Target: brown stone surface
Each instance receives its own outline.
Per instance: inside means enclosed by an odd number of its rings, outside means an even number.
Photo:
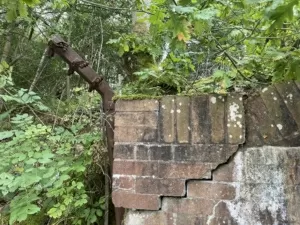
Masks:
[[[176,123],[178,143],[189,143],[189,136],[191,128],[190,127],[190,97],[183,97],[177,96],[176,99]]]
[[[138,160],[149,160],[149,147],[145,145],[137,145],[135,148],[135,159]]]
[[[135,190],[135,182],[136,182],[134,177],[130,176],[114,176],[113,179],[113,188],[116,189],[133,190]]]
[[[151,161],[152,160],[156,160],[169,161],[173,159],[172,146],[168,145],[153,145],[149,147],[149,152]]]
[[[276,88],[291,114],[298,126],[298,131],[300,127],[300,100],[299,102],[300,96],[300,92],[296,84],[292,81],[291,81],[287,83],[282,83],[275,85]]]
[[[269,87],[256,94],[245,96],[235,94],[226,96],[216,95],[206,95],[190,97],[166,96],[159,102],[152,101],[145,107],[146,101],[142,102],[143,108],[136,102],[132,103],[133,110],[124,105],[117,111],[115,133],[116,141],[115,146],[113,172],[113,199],[117,206],[139,209],[156,210],[160,209],[160,198],[163,203],[160,211],[149,213],[149,211],[137,212],[129,211],[130,220],[124,225],[148,225],[152,224],[175,225],[213,225],[226,224],[230,225],[275,224],[287,224],[296,225],[300,224],[300,153],[299,148],[273,146],[300,146],[299,122],[300,118],[300,101],[294,101],[300,98],[299,83],[292,82]]]
[[[156,142],[157,140],[157,129],[156,129],[152,127],[120,127],[116,126],[114,131],[115,135],[115,142]]]
[[[159,172],[158,177],[163,178],[168,178],[189,179],[195,179],[208,178],[212,177],[210,172],[213,166],[212,164],[206,163],[198,163],[200,164],[192,163],[177,163],[173,162],[175,163],[160,163],[159,166]]]
[[[114,158],[125,159],[134,159],[134,145],[129,145],[115,144],[114,149]]]
[[[213,173],[213,181],[234,182],[232,181],[236,181],[235,180],[233,176],[234,168],[234,164],[232,163],[227,163],[217,168]]]
[[[142,111],[140,112],[149,111],[157,111],[159,108],[159,104],[158,100],[118,100],[116,103],[115,107],[115,111],[118,112],[137,112]]]
[[[113,168],[113,172],[114,174],[127,175],[146,176],[152,177],[153,176],[158,176],[158,172],[159,166],[158,162],[137,161],[119,160],[114,160]]]
[[[227,132],[227,143],[234,144],[241,144],[245,142],[245,118],[243,100],[243,96],[239,94],[230,94],[227,96],[226,103],[226,108],[225,108],[227,116],[226,120]]]
[[[260,132],[256,125],[258,121],[254,122],[253,119],[255,120],[255,118],[251,118],[254,116],[249,113],[246,112],[248,112],[248,108],[250,105],[251,104],[246,104],[245,107],[246,114],[245,115],[245,123],[247,124],[251,124],[250,126],[248,125],[246,127],[246,140],[245,145],[248,146],[262,146],[264,143],[264,138]]]
[[[192,132],[191,130],[192,136],[192,143],[210,143],[211,135],[211,129],[209,113],[209,101],[208,96],[204,95],[202,96],[196,96],[192,98],[191,103],[191,120]]]
[[[283,137],[288,136],[298,131],[298,128],[295,122],[281,97],[274,86],[269,86],[268,88],[264,89],[261,93],[261,97],[266,107],[268,112],[268,116],[274,121],[274,125],[279,131],[283,136]]]
[[[161,121],[162,131],[161,129],[162,140],[163,142],[170,143],[174,142],[176,137],[175,122],[176,112],[175,101],[175,97],[173,96],[165,96],[161,101]]]
[[[224,143],[225,139],[225,130],[224,125],[225,121],[225,104],[226,96],[218,95],[211,95],[209,98],[209,107],[211,122],[211,142],[219,144]]]
[[[123,175],[132,175],[148,177],[159,178],[168,178],[189,179],[193,179],[210,178],[211,175],[210,172],[213,168],[214,170],[214,165],[209,163],[177,163],[158,161],[138,161],[118,160],[114,160],[113,171],[114,174]]]
[[[137,178],[136,183],[136,191],[137,193],[156,194],[166,196],[184,196],[185,194],[185,180],[175,179],[163,179],[143,178]]]
[[[167,198],[163,198],[162,205],[162,209],[165,211],[172,213],[181,213],[193,215],[203,216],[207,216],[211,214],[212,214],[214,205],[217,204],[215,200],[204,199],[200,199],[196,198],[195,199],[185,198],[177,199],[179,198],[175,198],[165,197]]]
[[[169,224],[168,223],[168,214],[161,211],[141,211],[143,212],[137,211],[131,211],[124,216],[126,216],[125,220],[125,224],[136,225],[171,225]]]
[[[225,162],[233,153],[237,151],[238,147],[237,145],[225,145],[219,144],[221,145],[213,144],[193,144],[195,145],[191,145],[185,146],[183,145],[175,146],[175,150],[174,152],[176,161],[183,161],[181,162],[187,161],[198,162],[217,163],[219,164]]]
[[[212,181],[189,181],[187,184],[187,197],[200,198],[218,200],[232,200],[236,197],[236,192],[235,187],[231,184],[224,184]]]
[[[255,130],[259,132],[262,139],[263,143],[268,144],[273,144],[280,143],[283,139],[280,133],[272,119],[269,118],[268,111],[263,101],[260,96],[253,96],[248,99],[246,105],[247,109],[247,113],[251,119],[247,124],[252,127],[253,126]],[[246,144],[251,146],[256,145],[256,144],[252,138],[251,137],[247,139]]]
[[[142,194],[138,194],[128,191],[117,190],[112,192],[112,200],[115,206],[115,207],[119,207],[135,209],[153,210],[157,210],[160,208],[161,204],[160,197],[157,195]]]
[[[128,127],[135,126],[133,127],[142,126],[146,126],[156,128],[158,123],[158,116],[157,112],[153,111],[149,112],[117,112],[115,115],[115,122],[116,126],[130,126]]]

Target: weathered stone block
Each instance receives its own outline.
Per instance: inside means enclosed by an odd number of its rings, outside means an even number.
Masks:
[[[169,225],[167,221],[167,214],[161,211],[156,212],[150,211],[141,211],[143,212],[137,211],[128,211],[130,212],[126,213],[125,223],[123,224],[132,225]]]
[[[284,137],[289,136],[294,133],[298,131],[298,127],[281,97],[274,86],[268,86],[270,87],[264,89],[261,93],[261,97],[267,109],[269,117],[273,120],[275,124],[274,125]]]
[[[241,144],[245,142],[245,122],[244,124],[245,118],[243,100],[242,96],[238,94],[230,94],[227,96],[226,103],[226,107],[225,109],[227,113],[227,120],[226,124],[227,128],[227,143],[234,144]]]
[[[133,127],[142,126],[146,126],[150,127],[157,128],[158,120],[158,113],[154,111],[150,112],[117,112],[115,115],[115,126],[129,126],[127,127],[135,126]]]
[[[140,112],[149,111],[158,111],[159,107],[159,103],[158,100],[118,100],[116,103],[115,107],[115,111],[118,112],[133,112],[142,111]]]
[[[112,186],[114,190],[117,189],[131,190],[135,190],[135,178],[132,176],[124,176],[116,175],[114,176],[113,177],[113,181]]]
[[[139,194],[128,191],[118,190],[112,192],[112,200],[113,202],[115,207],[119,207],[135,209],[153,210],[157,210],[160,208],[161,204],[160,197],[157,195],[153,195]]]
[[[156,129],[152,127],[115,127],[114,134],[115,132],[115,142],[156,142],[157,140],[157,129]]]
[[[168,178],[189,179],[193,179],[210,178],[211,174],[212,164],[206,163],[190,163],[192,162],[184,163],[178,163],[172,162],[174,163],[159,163],[159,172],[158,177],[161,178]]]
[[[177,96],[176,99],[176,122],[177,134],[178,142],[181,143],[189,143],[189,136],[191,128],[190,127],[190,98],[188,97],[183,97]]]
[[[217,203],[215,200],[204,199],[200,199],[180,198],[182,199],[175,198],[171,198],[167,197],[162,199],[162,210],[171,213],[180,213],[192,215],[196,215],[200,217],[203,216],[207,216],[212,214],[214,205]]]
[[[250,113],[248,113],[248,105],[250,104],[246,104],[245,107],[245,111],[247,112],[245,115],[245,124],[247,125],[246,128],[246,140],[244,145],[247,146],[263,146],[264,144],[264,139],[263,137],[259,131],[256,126],[256,122],[254,122]]]
[[[207,181],[189,181],[187,184],[187,195],[188,197],[199,198],[209,199],[218,200],[231,200],[235,199],[236,193],[235,187],[233,186],[234,185],[215,182]]]
[[[118,160],[114,160],[113,167],[113,172],[116,176],[116,174],[121,175],[128,175],[145,176],[154,177],[152,176],[157,176],[158,174],[159,165],[158,162],[140,161],[136,161]]]
[[[234,182],[232,181],[235,181],[233,176],[234,170],[234,162],[230,162],[230,163],[225,164],[219,167],[214,171],[213,172],[213,181]]]
[[[114,160],[113,169],[113,173],[117,175],[132,175],[149,177],[156,178],[169,178],[188,179],[192,179],[211,178],[211,170],[214,169],[214,165],[210,163],[190,163],[192,162],[184,163],[177,163],[158,161],[138,161],[118,160]]]
[[[176,137],[175,126],[175,116],[176,112],[175,101],[175,97],[173,96],[165,96],[167,97],[163,97],[161,101],[161,111],[160,109],[161,115],[161,124],[162,128],[161,132],[162,140],[163,142],[170,143],[174,142]]]
[[[171,149],[171,146],[163,145],[165,146],[158,145],[156,146],[151,146],[149,147],[150,159],[153,160],[160,160],[167,161],[172,160],[173,156]]]
[[[191,122],[192,128],[192,143],[211,143],[211,123],[209,109],[209,103],[208,96],[204,95],[202,96],[196,96],[192,98],[191,103],[191,116],[192,124]]]
[[[261,137],[261,140],[266,144],[274,144],[272,145],[279,143],[283,139],[277,128],[275,123],[273,121],[269,116],[268,111],[261,97],[257,96],[253,96],[248,99],[246,104],[247,108],[247,113],[251,119],[251,123],[247,123],[247,126],[253,126],[253,130],[255,130],[259,132]],[[251,146],[255,145],[255,142],[250,138],[248,138],[246,144],[247,144]]]
[[[184,196],[185,194],[185,180],[175,179],[163,179],[143,178],[137,178],[136,183],[136,191],[137,193],[150,194],[154,194],[166,196]]]
[[[114,158],[125,159],[134,159],[134,145],[127,145],[119,144],[115,144],[114,149]]]
[[[198,162],[217,163],[219,164],[225,162],[233,153],[237,151],[238,147],[237,145],[210,144],[206,144],[198,145],[194,144],[196,145],[183,145],[175,146],[175,150],[174,152],[176,161],[189,161]]]
[[[298,89],[296,84],[292,81],[289,81],[291,82],[276,84],[275,86],[284,102],[285,103],[293,118],[297,124],[298,126],[298,131],[300,127],[300,94],[299,89]]]
[[[224,126],[225,122],[225,102],[226,96],[218,95],[211,95],[209,98],[209,110],[210,114],[209,114],[211,122],[211,142],[214,143],[220,144],[225,142],[225,130]]]
[[[138,160],[149,160],[149,147],[145,145],[137,145],[136,148],[136,153],[135,153],[137,161]]]

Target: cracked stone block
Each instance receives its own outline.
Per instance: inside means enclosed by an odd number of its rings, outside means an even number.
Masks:
[[[175,150],[174,153],[174,157],[175,161],[180,161],[185,162],[183,161],[199,162],[216,163],[218,164],[226,162],[229,157],[235,152],[237,151],[238,147],[238,145],[208,144],[196,144],[192,145],[182,145],[174,146]]]
[[[215,200],[205,199],[193,198],[195,199],[189,198],[178,198],[165,197],[162,201],[162,210],[167,212],[174,213],[180,213],[192,215],[205,216],[212,214],[214,205],[218,202]]]
[[[226,184],[220,183],[213,181],[189,181],[187,184],[187,197],[208,199],[219,200],[231,200],[235,199],[236,195],[236,188],[231,184]]]

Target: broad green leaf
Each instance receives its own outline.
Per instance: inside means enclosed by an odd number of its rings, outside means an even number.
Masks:
[[[210,20],[212,19],[217,15],[218,11],[217,9],[213,8],[207,8],[200,11],[198,11],[194,14],[194,18],[197,20]]]

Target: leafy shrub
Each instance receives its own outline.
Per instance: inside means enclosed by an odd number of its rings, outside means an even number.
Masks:
[[[69,224],[92,224],[96,222],[99,224],[102,219],[105,207],[106,199],[103,195],[103,188],[97,184],[89,182],[89,176],[103,176],[93,159],[99,151],[104,149],[100,134],[97,130],[90,130],[85,121],[74,122],[69,126],[55,126],[55,124],[45,124],[36,114],[42,111],[51,113],[50,109],[41,102],[41,98],[34,93],[23,89],[15,89],[11,79],[7,76],[2,76],[2,81],[6,80],[2,86],[6,94],[0,95],[5,104],[7,110],[0,115],[1,123],[8,120],[10,125],[9,130],[6,126],[0,130],[0,154],[1,158],[0,169],[0,214],[9,217],[9,224],[13,224],[31,219],[31,215],[43,214],[56,224],[65,221]],[[101,165],[105,167],[105,159]]]

